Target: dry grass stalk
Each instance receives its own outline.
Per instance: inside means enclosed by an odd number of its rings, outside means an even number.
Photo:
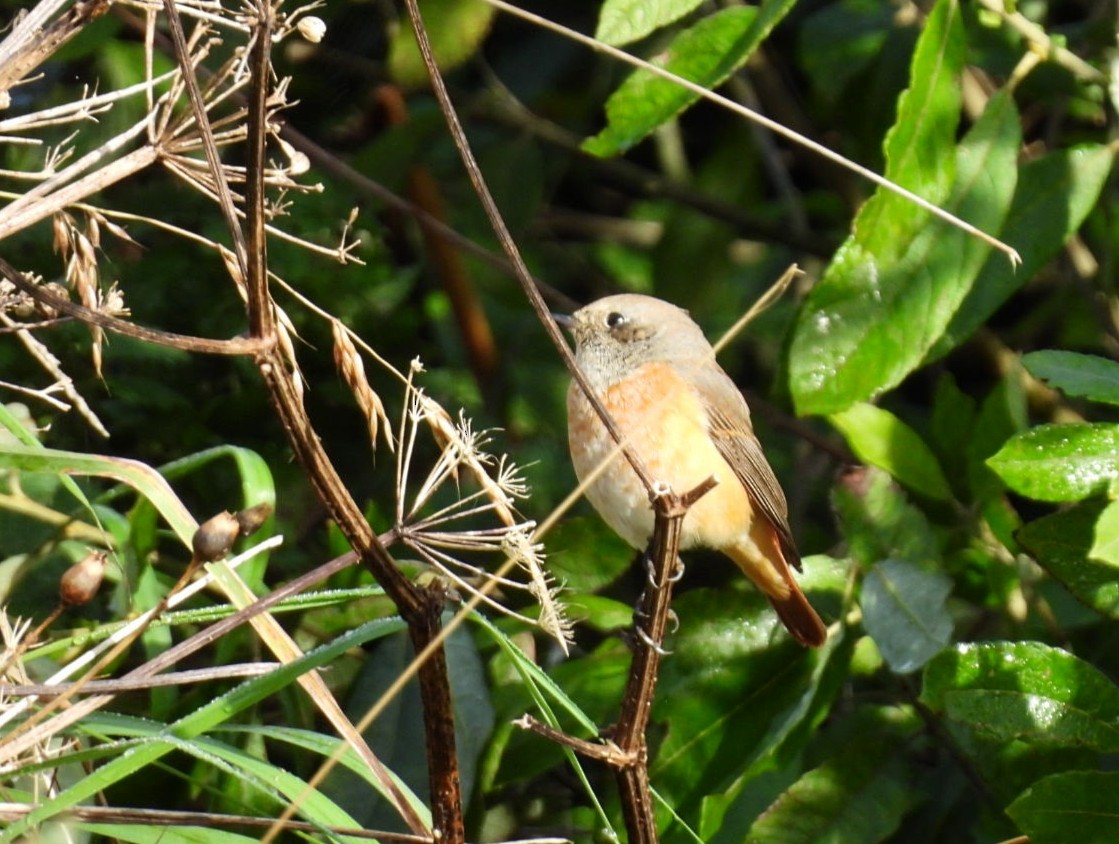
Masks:
[[[391,426],[382,401],[373,389],[369,385],[361,357],[340,320],[332,319],[334,362],[352,393],[366,421],[371,446],[375,449],[379,431],[383,432],[383,436],[390,451],[395,447],[390,432]]]

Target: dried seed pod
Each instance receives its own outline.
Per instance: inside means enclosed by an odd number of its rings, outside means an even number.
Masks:
[[[304,16],[298,22],[296,26],[298,31],[305,39],[311,43],[316,44],[320,43],[326,32],[327,27],[325,22],[320,18],[316,16]]]
[[[199,562],[211,562],[225,557],[240,534],[240,526],[231,512],[223,511],[200,525],[192,539],[192,544],[195,560]]]
[[[240,528],[240,535],[244,537],[250,536],[256,532],[272,514],[273,508],[270,503],[264,502],[252,507],[240,510],[234,516]]]
[[[56,282],[48,282],[41,286],[44,291],[64,300],[70,300],[70,293],[68,287]],[[44,302],[36,301],[36,308],[40,315],[45,319],[56,319],[59,315],[59,311],[54,307]]]
[[[90,601],[96,594],[102,583],[107,555],[105,551],[93,551],[67,569],[60,579],[60,602],[67,607],[80,606]]]

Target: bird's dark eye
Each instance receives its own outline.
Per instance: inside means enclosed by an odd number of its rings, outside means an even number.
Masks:
[[[606,326],[611,329],[617,328],[626,322],[626,317],[622,314],[618,312],[610,312],[606,318]]]

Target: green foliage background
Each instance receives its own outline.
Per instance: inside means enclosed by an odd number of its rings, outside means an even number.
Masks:
[[[771,0],[757,6],[687,2],[525,3],[525,7],[716,87],[947,209],[1017,249],[1021,266],[924,210],[665,82],[471,0],[425,3],[453,94],[498,203],[535,274],[576,303],[621,290],[653,293],[685,307],[716,338],[794,261],[807,271],[795,290],[751,325],[719,359],[752,399],[758,431],[788,493],[810,598],[834,629],[825,648],[807,653],[786,638],[763,600],[718,557],[691,554],[653,715],[651,774],[665,841],[754,842],[1076,842],[1119,842],[1119,307],[1111,161],[1116,107],[1106,86],[1115,36],[1114,9],[1066,0],[1017,4],[1051,39],[1034,45],[983,3]],[[582,504],[547,537],[550,565],[579,621],[571,656],[506,620],[475,624],[451,649],[472,841],[547,834],[594,841],[621,827],[610,777],[588,765],[583,780],[558,748],[510,724],[548,699],[563,726],[583,736],[615,715],[629,657],[622,633],[642,582],[627,548]],[[340,267],[280,242],[270,248],[273,269],[352,328],[399,368],[421,357],[426,391],[499,433],[499,448],[529,468],[528,516],[541,519],[573,488],[562,403],[568,379],[512,279],[486,262],[466,257],[475,294],[496,339],[496,369],[480,379],[456,326],[444,280],[430,263],[415,225],[345,181],[312,169],[324,191],[295,198],[285,229],[330,245],[355,204],[364,267]],[[253,367],[244,361],[194,357],[112,337],[100,380],[89,366],[87,330],[56,328],[50,342],[113,434],[102,443],[76,417],[30,408],[50,448],[181,464],[167,476],[199,517],[274,495],[284,545],[257,577],[272,588],[343,550],[290,457]],[[314,770],[329,739],[289,677],[130,696],[77,731],[93,746],[132,741],[130,761],[108,750],[83,795],[107,788],[111,804],[272,814]],[[403,192],[409,167],[426,167],[441,188],[450,225],[491,250],[495,245],[406,42],[406,23],[391,3],[326,1],[317,11],[329,27],[322,45],[284,45],[275,58],[298,101],[285,120],[372,179]],[[244,330],[243,307],[210,253],[149,226],[131,225],[138,247],[106,240],[102,276],[119,280],[137,323],[222,338]],[[386,605],[363,575],[346,571],[328,585],[358,591],[280,616],[305,648],[331,641],[329,681],[358,717],[408,656]],[[393,460],[371,452],[364,424],[331,362],[324,324],[292,306],[315,426],[377,529],[390,523]],[[185,554],[162,537],[151,508],[117,498],[98,510],[121,539],[122,565],[101,599],[65,614],[42,664],[62,657],[69,629],[98,629],[154,602]],[[141,42],[123,19],[109,14],[88,28],[22,95],[38,103],[71,99],[79,82],[121,86],[141,79]],[[27,516],[0,509],[0,569],[10,614],[44,617],[60,570],[83,550]],[[222,220],[206,200],[153,174],[113,187],[102,201],[222,239]],[[311,813],[319,823],[394,825],[356,772],[330,778]],[[425,787],[408,698],[374,745],[421,796]],[[12,449],[3,458],[29,496],[68,512],[75,506],[48,462],[32,474]],[[0,244],[4,257],[28,270],[51,265],[47,223]],[[37,384],[37,373],[10,337],[0,341],[3,380]],[[249,660],[258,646],[242,631],[212,647],[214,663]],[[410,116],[390,126],[375,92],[399,82]],[[153,628],[129,662],[163,650],[176,634]],[[370,370],[394,420],[401,400],[396,383]],[[1062,44],[1093,72],[1052,53],[1029,67],[1023,57]],[[210,719],[202,704],[222,693],[237,703]],[[5,168],[27,166],[27,150],[4,147]],[[209,449],[234,446],[252,459],[211,459]],[[132,831],[84,826],[84,832],[134,840]],[[296,781],[266,787],[269,772],[284,770]],[[124,103],[105,122],[137,120]],[[32,799],[14,778],[5,799]],[[174,745],[148,720],[176,727]]]

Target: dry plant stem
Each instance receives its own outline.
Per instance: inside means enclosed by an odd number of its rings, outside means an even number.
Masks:
[[[272,818],[210,813],[109,807],[105,806],[76,806],[67,811],[66,818],[93,823],[112,823],[171,826],[194,826],[227,830],[234,827],[262,828],[273,824]],[[394,844],[432,844],[432,837],[379,831],[322,826],[300,821],[288,821],[283,825],[286,830],[320,835],[325,828],[334,835],[390,842]],[[16,822],[40,806],[34,803],[0,803],[0,821]]]
[[[71,379],[62,370],[58,360],[43,343],[38,340],[29,330],[16,331],[16,336],[36,361],[47,371],[71,404],[90,426],[102,436],[109,437],[108,431],[74,385]],[[15,321],[5,313],[0,312],[0,323],[9,327],[15,327]],[[8,266],[0,258],[0,275],[4,275],[3,268]]]
[[[114,146],[121,146],[128,141],[133,130],[138,136],[147,124],[146,120],[97,151],[97,155],[85,157],[52,179],[44,181],[4,207],[0,214],[0,239],[3,239],[40,221],[63,209],[147,168],[158,160],[159,152],[154,146],[144,146],[108,163],[82,178],[65,185],[66,177],[83,167],[95,162],[97,157],[112,152]]]
[[[6,100],[10,89],[81,30],[88,22],[104,14],[111,5],[110,0],[81,0],[48,25],[47,21],[65,2],[43,2],[28,12],[22,20],[17,23],[0,49],[0,100]]]
[[[458,232],[441,219],[429,213],[422,207],[399,196],[355,169],[333,153],[313,141],[288,124],[280,126],[280,137],[305,154],[315,166],[330,176],[348,183],[362,193],[401,213],[411,216],[426,228],[439,235],[447,242],[503,272],[515,275],[515,270],[507,258],[492,251]],[[162,34],[145,27],[144,22],[116,5],[113,10],[120,19],[167,51],[172,51],[171,45]],[[565,294],[538,278],[532,277],[532,282],[558,307],[572,311],[578,304]],[[815,248],[801,247],[808,251],[820,252],[818,244]],[[206,69],[200,67],[197,72],[204,74]]]
[[[182,72],[182,77],[199,131],[208,164],[214,177],[218,201],[234,242],[235,252],[243,279],[248,276],[245,238],[237,219],[234,202],[226,181],[223,177],[223,170],[203,96],[199,86],[174,0],[164,0],[164,7],[177,59]],[[266,14],[270,20],[271,11],[266,9]]]
[[[117,679],[93,680],[83,684],[81,691],[87,693],[119,693],[145,690],[158,687],[178,686],[224,679],[260,676],[281,667],[282,663],[270,662],[260,662],[248,664],[222,666],[168,673],[160,676],[131,681]],[[29,696],[50,697],[68,691],[72,684],[16,684],[0,683],[0,696]]]
[[[452,137],[476,193],[495,233],[529,301],[568,369],[612,437],[622,448],[622,454],[638,476],[652,499],[654,486],[654,480],[638,454],[624,442],[619,429],[576,362],[556,323],[551,317],[547,307],[505,223],[471,150],[463,128],[439,72],[416,0],[406,0],[406,7],[429,78]]]
[[[653,844],[658,840],[648,774],[648,754],[646,733],[657,681],[673,587],[680,567],[678,553],[682,523],[689,508],[717,484],[713,476],[680,497],[670,490],[660,492],[654,500],[655,521],[653,534],[646,552],[648,579],[635,620],[634,654],[617,722],[601,744],[588,742],[550,727],[526,714],[515,724],[564,745],[587,757],[600,761],[614,769],[620,795],[629,844]]]
[[[0,274],[20,290],[47,307],[52,308],[82,322],[150,343],[196,353],[227,355],[255,355],[271,342],[271,338],[235,338],[228,340],[219,340],[183,335],[151,329],[93,310],[56,295],[29,280],[4,259],[0,257]]]
[[[396,604],[408,627],[415,650],[420,653],[438,634],[444,597],[440,591],[417,589],[399,569],[368,524],[326,454],[306,414],[293,377],[275,342],[257,358],[258,367],[293,450],[317,493],[362,561]],[[262,340],[274,339],[277,331],[269,289],[265,243],[264,185],[267,93],[270,80],[270,35],[274,12],[266,0],[258,4],[255,39],[250,58],[251,75],[246,184],[246,236],[242,236],[234,213],[226,218],[248,260],[244,262],[248,312],[252,336]],[[449,680],[444,649],[438,647],[419,671],[434,827],[441,842],[460,844],[465,840]],[[214,178],[224,187],[218,162],[211,162]],[[205,123],[200,100],[195,110],[200,123]],[[419,818],[405,817],[415,830]]]
[[[175,587],[162,596],[153,609],[147,612],[140,623],[126,636],[98,658],[76,682],[68,685],[66,690],[51,698],[45,705],[4,735],[0,743],[0,748],[8,748],[7,753],[9,758],[18,752],[21,747],[37,735],[34,729],[54,712],[62,708],[105,668],[131,647],[148,628],[151,622],[166,610],[170,598],[187,584],[198,566],[193,559],[187,566]],[[84,715],[83,704],[92,708],[98,708],[109,701],[112,697],[104,696],[97,698],[90,698],[65,713],[65,718],[69,723]],[[24,737],[22,744],[16,741]]]

